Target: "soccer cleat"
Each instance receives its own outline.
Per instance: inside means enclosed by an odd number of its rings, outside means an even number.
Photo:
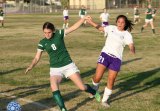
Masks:
[[[102,102],[102,104],[104,107],[109,108],[111,106],[106,102]]]
[[[101,97],[98,91],[97,90],[95,96],[94,94],[95,99],[99,102],[101,101]]]
[[[98,91],[99,87],[99,85],[95,86],[94,84],[92,87],[92,88],[97,91]]]

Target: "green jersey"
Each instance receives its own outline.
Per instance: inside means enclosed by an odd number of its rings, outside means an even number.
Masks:
[[[4,14],[3,11],[0,11],[0,16],[2,16],[3,18]]]
[[[86,15],[86,9],[81,9],[80,11],[80,15]]]
[[[147,9],[147,13],[151,13],[146,15],[146,19],[152,19],[153,18],[152,15],[152,10],[153,9],[149,8]]]
[[[72,61],[68,52],[65,45],[64,40],[64,31],[63,29],[61,30],[56,30],[56,31],[50,39],[44,38],[40,41],[38,45],[38,49],[42,50],[43,52],[45,49],[48,54],[50,59],[50,67],[55,68],[57,68],[62,67],[71,63],[72,63]]]

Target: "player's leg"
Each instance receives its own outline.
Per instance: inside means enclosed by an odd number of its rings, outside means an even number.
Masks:
[[[4,27],[4,20],[2,20],[2,27]]]
[[[138,21],[138,17],[135,18],[135,23],[137,24],[139,20]]]
[[[106,68],[107,67],[102,64],[100,64],[98,63],[96,68],[96,72],[92,79],[93,87],[95,90],[98,90],[99,86],[99,83],[101,79],[102,78],[104,73],[106,69]]]
[[[65,106],[64,103],[62,96],[59,89],[59,85],[62,79],[62,76],[56,75],[54,75],[50,77],[50,84],[53,96],[53,98],[59,107],[60,107],[61,111],[67,111]]]
[[[140,15],[138,18],[138,22],[140,22]]]
[[[155,34],[155,31],[153,21],[150,22],[150,23],[152,30],[153,34]]]
[[[76,86],[78,86],[79,89],[83,91],[85,91],[95,96],[96,100],[100,102],[100,98],[101,100],[100,95],[97,91],[96,93],[96,89],[95,91],[90,85],[86,84],[84,84],[81,78],[79,73],[75,73],[69,76],[69,78],[73,81]]]
[[[136,19],[135,15],[134,14],[134,20],[133,18],[134,24]]]
[[[107,106],[105,107],[109,107],[108,100],[110,96],[111,95],[115,80],[119,71],[120,71],[121,64],[121,60],[119,58],[111,57],[109,58],[110,64],[108,66],[108,74],[107,83],[107,87],[105,87],[105,88],[102,101],[102,105]]]
[[[68,28],[69,24],[69,18],[67,18],[66,21],[66,28]]]
[[[108,73],[107,86],[104,91],[103,97],[102,100],[102,105],[104,105],[106,107],[110,107],[109,103],[108,105],[108,100],[111,94],[112,94],[112,90],[114,85],[115,80],[117,76],[118,72],[110,69],[109,68]]]
[[[84,21],[82,25],[83,26],[85,26],[85,22],[87,21]],[[79,16],[82,18],[84,18],[84,15]]]
[[[147,27],[149,22],[147,21],[146,20],[145,25],[142,26],[141,31],[142,32],[143,31],[145,27]]]
[[[0,20],[1,25],[2,27],[2,20]]]
[[[134,23],[137,24],[137,18],[135,14],[134,19]]]
[[[84,22],[84,25],[88,24],[87,23],[86,19]]]
[[[64,17],[63,29],[67,28],[66,27],[66,18]]]

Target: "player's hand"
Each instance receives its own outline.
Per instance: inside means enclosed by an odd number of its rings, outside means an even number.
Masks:
[[[85,16],[85,20],[92,20],[92,17],[88,15],[89,16]]]
[[[30,67],[28,67],[25,72],[26,75],[32,68]]]
[[[87,19],[85,20],[89,23],[93,22],[92,21],[92,17],[90,16],[86,16]]]

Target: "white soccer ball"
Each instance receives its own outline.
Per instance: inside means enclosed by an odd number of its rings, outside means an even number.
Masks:
[[[10,101],[12,102],[8,103],[7,107],[7,111],[21,111],[21,107],[19,103],[15,101]]]

